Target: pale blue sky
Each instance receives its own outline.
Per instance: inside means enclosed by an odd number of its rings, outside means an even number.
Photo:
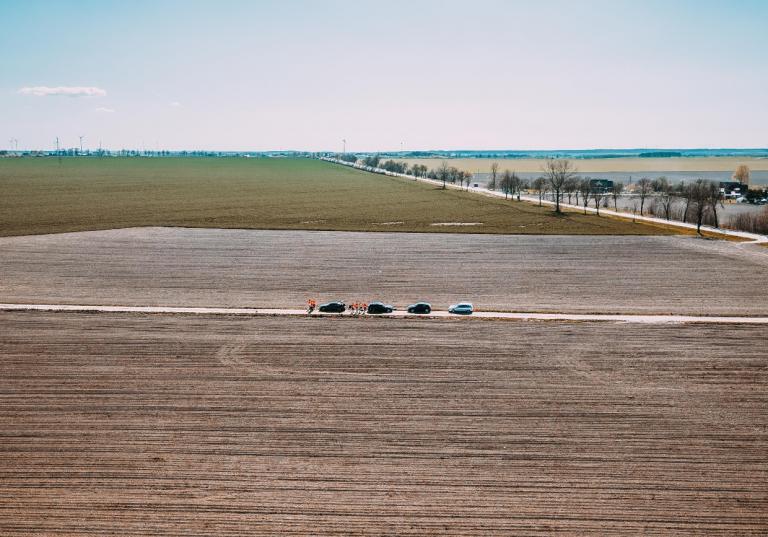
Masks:
[[[49,149],[58,135],[66,147],[77,145],[77,135],[86,135],[85,146],[126,147],[255,150],[291,149],[338,150],[344,137],[350,150],[422,149],[522,149],[664,147],[768,147],[768,0],[748,1],[439,1],[177,1],[68,1],[0,0],[0,147],[7,147],[9,138],[18,138],[20,147]],[[30,88],[97,88],[107,95],[77,96],[37,94],[84,91]]]

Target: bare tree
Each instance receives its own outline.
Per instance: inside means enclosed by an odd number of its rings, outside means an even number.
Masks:
[[[682,182],[678,185],[677,190],[679,194],[685,201],[685,205],[682,214],[682,222],[685,223],[688,221],[689,212],[691,207],[694,202],[694,184],[687,184],[684,182]]]
[[[515,172],[512,172],[510,179],[511,192],[513,195],[517,194],[517,200],[520,201],[520,197],[524,182]]]
[[[490,169],[490,179],[487,185],[487,190],[497,190],[497,179],[499,166],[497,162],[492,162]]]
[[[426,177],[427,173],[427,169],[426,165],[414,164],[411,169],[411,171],[412,175],[416,178],[422,177]]]
[[[595,205],[596,211],[597,216],[599,216],[599,212],[600,204],[606,195],[605,189],[598,184],[594,184],[596,185],[592,185],[591,191],[591,195],[593,199]]]
[[[640,199],[640,214],[642,217],[644,208],[645,201],[648,196],[653,190],[653,183],[648,177],[643,177],[638,181],[637,185],[637,189]]]
[[[738,165],[733,174],[732,178],[742,184],[749,185],[750,177],[750,169],[747,165],[741,164],[743,165]]]
[[[442,181],[442,189],[446,189],[446,181],[450,179],[451,170],[446,161],[442,161],[438,169],[436,174],[439,180]]]
[[[592,189],[591,184],[589,178],[585,178],[580,181],[579,186],[579,191],[581,195],[584,209],[584,214],[587,214],[588,203]]]
[[[658,201],[664,216],[667,220],[671,220],[672,210],[675,200],[674,189],[669,183],[665,183],[659,192],[659,196]]]
[[[470,172],[462,172],[463,174],[463,178],[464,182],[466,185],[466,189],[468,192],[469,186],[473,178],[473,174]]]
[[[566,181],[563,187],[564,193],[567,195],[569,204],[572,204],[572,197],[573,193],[577,191],[578,187],[578,182],[576,178],[572,177]]]
[[[542,200],[547,190],[548,183],[546,178],[543,177],[539,177],[532,182],[532,188],[537,192],[539,201],[539,206],[542,206]]]
[[[654,192],[661,192],[668,188],[670,184],[666,176],[660,176],[652,181],[652,188]]]
[[[618,210],[617,202],[623,191],[624,186],[622,182],[614,181],[611,190],[611,195],[613,199],[614,203],[614,207],[617,212]]]
[[[560,207],[561,196],[566,182],[575,176],[576,170],[571,161],[563,159],[548,159],[543,168],[544,174],[549,187],[554,195],[555,209],[557,213],[561,212]]]
[[[451,183],[452,184],[456,184],[457,180],[459,182],[459,186],[461,186],[462,177],[461,179],[460,174],[461,173],[459,169],[455,167],[450,167],[449,170],[449,174],[448,179]]]
[[[709,192],[704,180],[699,178],[691,187],[692,201],[694,205],[697,227],[697,233],[701,234],[700,228],[703,222],[703,218],[708,206],[709,198]]]
[[[723,192],[720,190],[719,185],[711,181],[705,181],[708,197],[707,201],[708,207],[712,214],[714,227],[719,228],[719,223],[717,211],[718,205],[722,208],[724,208],[722,201],[724,196]]]
[[[508,199],[508,196],[513,193],[512,176],[509,170],[505,170],[502,174],[499,184],[501,190],[505,195],[505,199]]]

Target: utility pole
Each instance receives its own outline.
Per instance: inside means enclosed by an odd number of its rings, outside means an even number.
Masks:
[[[60,144],[59,139],[57,136],[55,140],[56,142],[56,154],[59,155],[60,153]]]

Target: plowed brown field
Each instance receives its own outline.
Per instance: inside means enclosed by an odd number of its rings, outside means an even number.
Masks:
[[[441,320],[240,318],[170,315],[10,313],[0,315],[0,535],[241,536],[286,535],[765,535],[768,531],[768,367],[763,327],[672,326]]]
[[[483,235],[324,232],[143,228],[29,237],[0,238],[0,302],[103,305],[301,308],[310,296],[320,300],[382,300],[400,307],[424,299],[440,310],[459,300],[471,300],[480,309],[501,311],[768,316],[768,256],[762,247],[684,237],[499,236]]]

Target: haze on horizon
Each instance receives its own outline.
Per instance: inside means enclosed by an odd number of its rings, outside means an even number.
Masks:
[[[325,0],[194,2],[170,1],[106,2],[91,1],[0,0],[0,149],[16,138],[21,149],[52,149],[57,135],[65,147],[75,147],[83,134],[86,147],[235,150],[340,150],[343,137],[349,150],[526,149],[766,147],[768,76],[764,58],[768,57],[768,1],[588,2],[438,1],[434,0],[381,2]]]

